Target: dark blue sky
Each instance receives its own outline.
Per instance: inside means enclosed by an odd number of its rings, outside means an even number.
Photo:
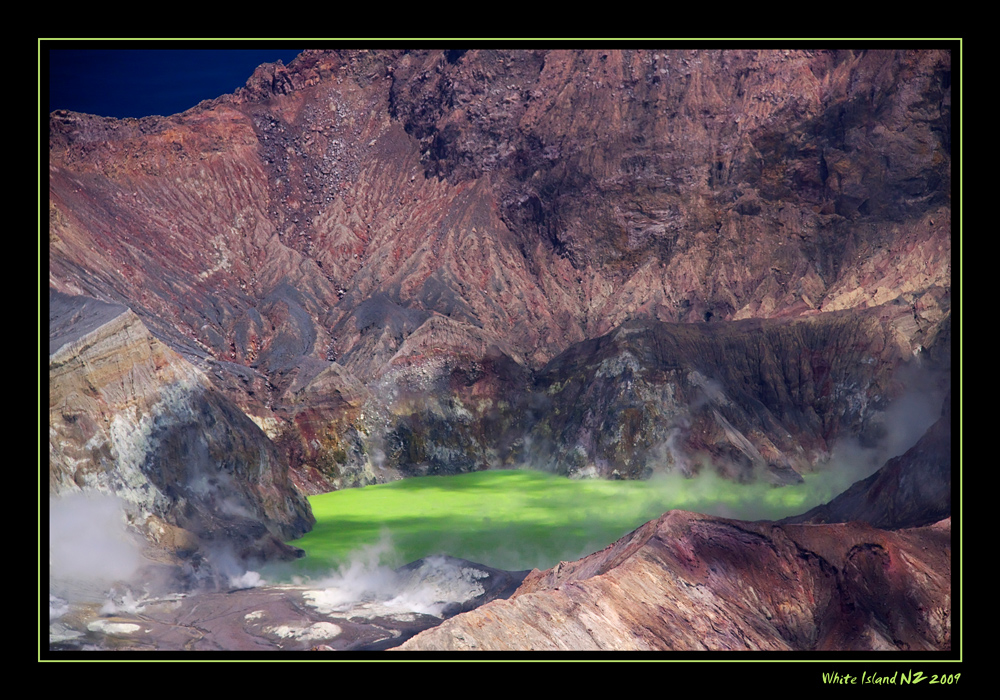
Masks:
[[[201,101],[232,92],[243,86],[258,65],[279,60],[287,64],[301,51],[281,48],[265,49],[114,48],[88,49],[47,47],[44,43],[41,47],[42,68],[48,67],[49,111],[61,109],[115,117],[135,117],[176,114],[192,107]]]

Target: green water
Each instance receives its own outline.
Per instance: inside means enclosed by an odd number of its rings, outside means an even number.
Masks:
[[[313,531],[292,543],[308,552],[306,557],[296,562],[290,575],[322,576],[342,566],[368,546],[368,557],[377,557],[383,565],[398,566],[432,554],[447,554],[504,569],[550,568],[561,560],[572,560],[602,548],[633,529],[673,508],[743,519],[772,519],[797,514],[832,498],[844,485],[824,485],[822,477],[812,477],[806,484],[779,488],[761,483],[742,485],[707,476],[691,479],[677,477],[638,481],[573,480],[545,473],[522,470],[495,471],[413,478],[386,484],[323,494],[309,498],[317,522]]]

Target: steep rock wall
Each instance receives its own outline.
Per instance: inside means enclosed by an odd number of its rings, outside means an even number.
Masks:
[[[306,51],[289,65],[261,66],[243,89],[170,117],[118,120],[56,111],[50,118],[50,286],[129,306],[155,335],[192,362],[281,445],[301,487],[315,490],[396,478],[400,467],[463,469],[508,463],[519,450],[510,434],[531,429],[500,406],[532,392],[525,377],[583,341],[602,337],[632,319],[701,324],[873,309],[902,355],[923,353],[950,317],[950,161],[951,57],[948,50],[802,51],[665,50]],[[410,387],[420,383],[457,392],[414,410]],[[323,376],[322,384],[348,399],[328,401],[325,391],[302,391],[302,377]],[[642,474],[646,466],[615,457],[606,472]],[[501,356],[504,369],[486,383],[469,379]],[[731,415],[720,414],[716,432],[748,435]],[[628,434],[645,419],[630,413],[619,422]],[[407,402],[382,401],[401,385]],[[465,426],[445,436],[444,425]]]
[[[50,297],[49,472],[49,493],[56,497],[82,491],[113,494],[123,501],[127,519],[154,546],[155,554],[186,558],[225,552],[245,562],[295,554],[282,543],[305,533],[314,521],[307,501],[289,482],[287,463],[266,437],[247,417],[212,386],[205,376],[152,336],[131,310],[90,299],[52,293]]]

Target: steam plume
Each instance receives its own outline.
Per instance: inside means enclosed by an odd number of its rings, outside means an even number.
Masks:
[[[108,584],[132,577],[144,562],[138,540],[127,531],[121,503],[116,497],[96,494],[73,494],[50,500],[49,533],[49,553],[50,575],[57,578],[97,584]]]

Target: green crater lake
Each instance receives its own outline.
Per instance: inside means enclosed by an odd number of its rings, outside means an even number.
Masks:
[[[307,556],[293,563],[281,576],[324,576],[361,557],[371,562],[396,567],[426,556],[444,553],[502,569],[550,568],[562,560],[572,560],[599,550],[640,525],[674,508],[748,520],[774,519],[797,514],[826,501],[847,486],[826,484],[822,474],[809,477],[805,484],[777,488],[763,483],[740,485],[712,476],[655,478],[648,481],[573,480],[552,474],[525,470],[491,470],[451,476],[416,477],[390,483],[327,493],[309,498],[317,523],[311,532],[291,544],[306,550]]]

